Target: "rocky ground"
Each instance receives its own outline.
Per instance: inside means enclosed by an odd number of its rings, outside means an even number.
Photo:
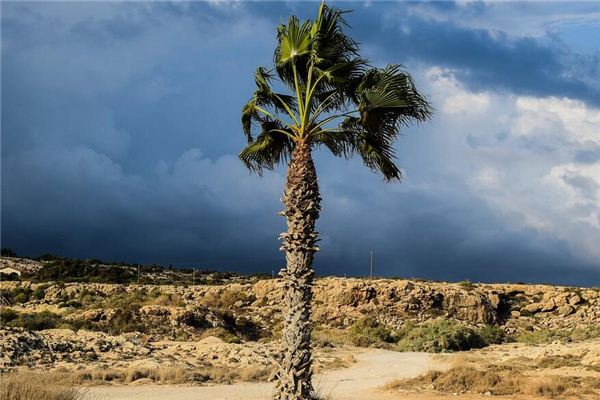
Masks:
[[[67,371],[77,375],[80,382],[157,383],[207,383],[268,380],[272,369],[272,360],[278,349],[278,337],[281,326],[281,290],[277,279],[242,281],[237,279],[219,285],[191,285],[119,284],[12,281],[0,283],[0,368],[3,372],[24,369]],[[473,348],[500,341],[509,343],[487,347],[474,353],[493,364],[521,364],[529,375],[549,368],[581,377],[598,374],[600,345],[595,337],[600,337],[600,289],[542,285],[453,283],[390,279],[322,278],[315,281],[313,315],[315,324],[316,368],[320,371],[352,366],[357,349],[350,345],[373,346],[399,350],[398,332],[419,332],[425,337],[409,338],[420,344],[432,342],[436,345],[418,347],[430,351],[449,350],[448,342],[464,340],[465,331],[456,330],[455,325],[478,329],[496,338]],[[37,261],[12,259],[11,267],[32,272],[45,266]],[[450,331],[439,321],[455,323]]]

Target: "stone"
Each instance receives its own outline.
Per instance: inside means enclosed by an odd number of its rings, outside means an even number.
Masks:
[[[554,300],[552,299],[550,300],[544,304],[541,310],[543,312],[549,312],[554,310],[558,307],[557,306]]]
[[[570,315],[574,313],[575,311],[575,310],[572,306],[566,305],[564,305],[558,308],[558,313],[561,317],[565,317]]]
[[[577,294],[572,294],[568,299],[567,301],[569,305],[574,306],[578,304],[582,301],[581,297]]]
[[[532,303],[527,305],[523,308],[527,311],[531,313],[535,313],[541,311],[543,307],[543,305],[539,303]]]
[[[488,299],[490,303],[494,309],[498,309],[501,302],[500,296],[496,293],[491,293],[489,294],[488,295]]]

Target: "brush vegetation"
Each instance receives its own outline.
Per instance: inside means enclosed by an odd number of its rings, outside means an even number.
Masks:
[[[460,351],[483,347],[508,340],[504,332],[500,328],[488,325],[481,327],[473,328],[452,320],[436,320],[421,324],[408,323],[398,330],[394,330],[385,324],[373,318],[368,317],[358,320],[347,329],[319,328],[314,333],[315,340],[322,345],[348,344],[361,347],[375,347],[403,351],[445,352],[454,351]]]
[[[84,390],[74,387],[73,377],[69,374],[53,373],[17,372],[11,373],[3,373],[1,378],[0,391],[0,400],[84,400],[89,399]]]
[[[493,395],[527,395],[549,397],[591,394],[597,394],[600,387],[600,382],[593,378],[569,377],[556,375],[539,377],[527,375],[518,368],[506,366],[495,366],[476,367],[465,363],[454,366],[446,371],[434,370],[416,378],[396,380],[387,384],[385,388],[389,390],[418,390],[427,389],[442,393],[470,393],[479,394],[488,392]]]

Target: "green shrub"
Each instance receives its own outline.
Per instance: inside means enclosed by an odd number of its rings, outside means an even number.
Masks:
[[[401,337],[398,346],[401,351],[418,351],[433,352],[462,351],[474,348],[480,348],[484,347],[488,344],[482,334],[476,330],[460,323],[448,320],[436,320],[421,325],[405,327],[401,332]]]
[[[87,260],[83,261],[75,259],[52,259],[45,267],[40,269],[29,276],[32,281],[41,282],[47,281],[68,282],[118,283],[121,284],[134,282],[137,278],[137,274],[132,267],[110,265],[108,266],[96,264],[94,260]]]
[[[16,286],[9,294],[10,299],[14,303],[27,303],[30,299],[31,296],[33,292],[30,288],[26,287]]]
[[[373,318],[367,317],[357,321],[349,328],[349,337],[351,341],[355,346],[364,347],[386,347],[386,344],[395,343],[398,339],[393,333],[390,328]]]
[[[19,313],[12,309],[8,308],[0,308],[0,325],[5,325],[17,318]]]
[[[36,287],[33,291],[33,296],[35,299],[40,300],[44,299],[46,289],[51,285],[43,285]]]
[[[558,330],[542,329],[535,331],[523,333],[515,337],[516,341],[531,344],[547,344],[556,341],[568,342],[575,341],[582,341],[600,337],[600,326],[594,325],[593,325],[582,328],[577,328],[570,330]]]
[[[465,280],[465,281],[458,282],[458,285],[466,290],[470,291],[474,289],[475,287],[475,285],[471,282],[469,280]]]
[[[508,338],[504,330],[493,325],[485,325],[484,327],[476,329],[476,333],[481,337],[486,346],[493,344],[499,344],[508,341]]]
[[[106,331],[112,335],[116,335],[127,332],[141,332],[143,333],[147,331],[147,325],[142,322],[140,317],[137,311],[140,309],[134,305],[129,305],[119,310],[115,316],[108,321],[108,326]]]
[[[7,324],[8,326],[24,328],[28,330],[35,330],[52,329],[58,327],[62,322],[62,318],[57,314],[47,311],[43,311],[38,313],[20,313]]]

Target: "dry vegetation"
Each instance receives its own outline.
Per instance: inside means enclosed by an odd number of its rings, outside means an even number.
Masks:
[[[14,372],[12,373],[3,373],[0,379],[0,400],[85,400],[89,398],[84,389],[75,388],[72,374],[51,373]]]
[[[559,396],[578,396],[578,398],[596,398],[600,393],[600,379],[596,377],[568,376],[562,375],[560,371],[552,371],[542,375],[536,375],[531,372],[536,368],[557,368],[579,366],[578,361],[572,357],[547,357],[532,365],[525,363],[515,363],[496,365],[471,363],[462,358],[456,359],[452,366],[445,371],[433,370],[419,377],[392,381],[385,386],[386,390],[401,391],[428,391],[442,393],[459,393],[501,395],[525,395],[547,397],[553,398]]]
[[[258,366],[248,366],[237,368],[228,368],[221,366],[216,366],[201,368],[192,368],[181,365],[172,366],[154,367],[133,366],[126,369],[87,369],[71,371],[31,373],[27,370],[21,370],[3,374],[2,379],[0,400],[30,400],[34,399],[47,400],[79,400],[86,399],[85,390],[73,389],[74,386],[96,385],[107,383],[115,383],[126,384],[134,382],[150,382],[160,384],[202,383],[207,382],[218,384],[230,384],[236,382],[263,382],[269,380],[274,369]]]

